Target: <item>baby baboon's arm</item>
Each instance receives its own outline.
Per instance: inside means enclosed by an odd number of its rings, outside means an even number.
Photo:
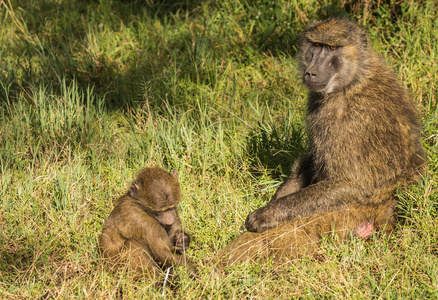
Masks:
[[[169,230],[168,233],[171,243],[173,246],[173,250],[180,252],[184,252],[185,251],[189,248],[190,242],[190,236],[183,229],[181,220],[178,215],[174,223]]]

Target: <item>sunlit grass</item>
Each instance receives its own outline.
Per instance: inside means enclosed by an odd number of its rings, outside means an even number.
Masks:
[[[160,298],[163,294],[170,298],[261,298],[436,298],[438,289],[437,180],[438,111],[437,102],[438,8],[435,1],[380,1],[368,11],[338,6],[336,1],[33,1],[0,1],[0,210],[0,298]],[[288,168],[305,147],[305,93],[296,70],[295,58],[298,36],[309,21],[335,14],[349,15],[369,30],[374,47],[397,72],[421,111],[423,128],[422,140],[429,157],[428,173],[417,185],[397,192],[399,223],[393,235],[377,235],[370,241],[355,240],[339,243],[327,237],[317,257],[305,257],[282,269],[260,264],[236,266],[225,276],[218,276],[214,267],[214,254],[239,233],[248,213],[266,203],[288,172]],[[162,290],[163,282],[137,281],[127,269],[112,275],[102,267],[96,243],[104,221],[113,207],[112,200],[125,191],[139,168],[153,165],[178,170],[183,196],[180,206],[181,217],[193,240],[188,254],[200,270],[198,279],[190,279],[183,273],[173,280],[175,286]]]

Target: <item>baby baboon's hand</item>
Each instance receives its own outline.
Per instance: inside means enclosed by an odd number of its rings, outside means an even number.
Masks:
[[[182,252],[186,251],[189,247],[190,243],[190,236],[186,233],[182,231],[180,232],[179,232],[175,235],[174,248],[175,251]]]
[[[272,210],[267,206],[260,208],[249,214],[245,222],[245,226],[248,231],[257,232],[262,232],[268,229],[272,228],[276,226],[280,223],[275,217]]]

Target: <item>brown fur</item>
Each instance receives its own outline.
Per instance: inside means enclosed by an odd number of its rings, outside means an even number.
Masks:
[[[160,168],[153,167],[141,170],[127,193],[118,199],[114,208],[104,226],[100,241],[100,248],[103,257],[109,259],[113,268],[127,263],[129,267],[137,272],[145,273],[149,278],[154,276],[160,267],[185,266],[194,274],[193,269],[185,256],[185,251],[189,246],[190,239],[188,234],[184,232],[181,222],[176,210],[180,199],[180,189],[176,172],[172,175]]]
[[[238,236],[220,255],[221,265],[228,265],[238,262],[269,257],[275,261],[282,262],[298,257],[305,253],[312,254],[318,249],[322,236],[333,232],[342,238],[347,237],[351,231],[359,237],[367,238],[373,230],[384,228],[386,232],[394,227],[394,192],[397,187],[417,180],[424,171],[425,154],[419,140],[420,127],[417,118],[417,111],[407,92],[398,82],[394,74],[370,47],[367,34],[355,24],[345,19],[331,19],[312,24],[303,36],[301,44],[301,65],[304,81],[309,88],[307,123],[309,140],[308,153],[295,163],[290,176],[278,189],[268,205],[255,211],[248,216],[245,225],[249,231]],[[318,54],[327,56],[330,61],[319,60]]]
[[[315,23],[304,33],[301,44],[301,56],[303,77],[308,76],[309,65],[307,51],[323,46],[336,52],[326,51],[333,61],[328,67],[336,64],[339,69],[330,79],[325,88],[310,90],[308,100],[308,153],[296,163],[288,180],[282,184],[268,205],[255,211],[248,216],[245,225],[249,231],[261,232],[285,222],[326,212],[341,211],[355,205],[382,204],[392,198],[395,188],[399,185],[404,185],[417,179],[424,170],[424,161],[425,155],[419,140],[420,128],[417,117],[417,111],[406,90],[398,82],[395,75],[371,48],[365,32],[352,22],[344,19],[330,19]],[[326,71],[320,67],[320,75],[326,75]]]

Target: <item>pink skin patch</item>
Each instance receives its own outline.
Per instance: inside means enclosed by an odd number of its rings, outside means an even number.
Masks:
[[[362,224],[356,229],[356,235],[360,237],[361,238],[365,239],[369,238],[372,234],[374,229],[376,228],[373,222],[367,222]]]

